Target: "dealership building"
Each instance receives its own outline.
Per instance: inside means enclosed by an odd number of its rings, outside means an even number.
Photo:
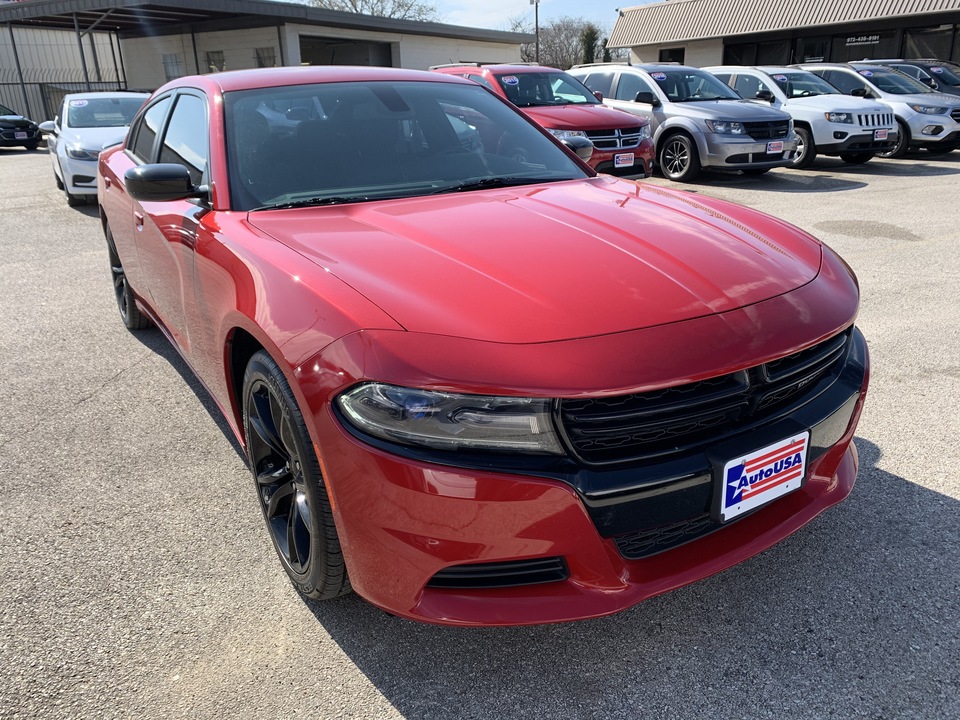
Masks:
[[[942,60],[960,60],[960,0],[790,0],[668,0],[621,10],[608,44],[609,48],[629,48],[632,62],[672,61],[698,66],[725,64],[750,65],[781,65],[800,62],[843,62],[868,58],[936,58]]]

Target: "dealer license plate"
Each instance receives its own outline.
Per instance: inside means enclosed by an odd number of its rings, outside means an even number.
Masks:
[[[14,137],[15,135],[15,139],[27,139],[29,133],[21,131],[16,131]]]
[[[772,141],[767,143],[767,154],[782,153],[783,151],[783,141]]]
[[[722,475],[723,485],[719,501],[719,520],[726,522],[800,488],[805,476],[810,432],[806,431],[733,459],[724,466]]]
[[[888,129],[877,129],[874,133],[874,140],[880,141],[883,140],[887,140],[889,131]]]
[[[635,163],[635,157],[634,153],[621,153],[614,156],[614,164],[615,168],[632,167]]]

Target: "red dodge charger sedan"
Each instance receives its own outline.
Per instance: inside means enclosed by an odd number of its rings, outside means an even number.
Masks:
[[[159,89],[137,115],[124,144],[100,154],[98,198],[120,317],[130,329],[159,326],[210,391],[246,452],[268,532],[294,587],[310,599],[330,599],[353,589],[372,603],[399,616],[443,624],[502,625],[561,621],[606,615],[731,566],[772,546],[851,493],[858,467],[853,438],[868,382],[868,349],[854,324],[860,292],[850,267],[815,238],[779,220],[729,203],[601,175],[504,101],[470,81],[432,73],[378,68],[326,67],[228,72],[176,80]]]

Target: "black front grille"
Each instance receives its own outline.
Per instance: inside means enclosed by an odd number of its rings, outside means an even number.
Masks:
[[[596,148],[606,150],[614,150],[636,148],[641,142],[642,127],[634,127],[630,128],[591,130],[584,131]]]
[[[776,121],[748,122],[743,123],[748,135],[752,138],[758,140],[785,138],[789,131],[789,120],[778,120]]]
[[[815,346],[750,369],[706,380],[644,393],[606,398],[568,399],[560,401],[559,411],[562,431],[578,458],[588,464],[600,465],[661,458],[703,447],[806,401],[813,395],[820,380],[839,367],[851,334],[845,332]]]
[[[951,112],[950,114],[952,119],[957,122],[960,122],[960,108],[954,108]]]
[[[426,585],[432,588],[455,589],[475,589],[512,587],[562,581],[569,577],[569,572],[563,557],[542,558],[500,562],[467,564],[450,567],[435,574]]]

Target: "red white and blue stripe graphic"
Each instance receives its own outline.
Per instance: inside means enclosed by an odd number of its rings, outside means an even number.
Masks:
[[[806,468],[806,457],[810,433],[805,432],[730,461],[724,467],[724,486],[723,499],[720,510],[722,520],[728,520],[798,488],[802,482]]]

